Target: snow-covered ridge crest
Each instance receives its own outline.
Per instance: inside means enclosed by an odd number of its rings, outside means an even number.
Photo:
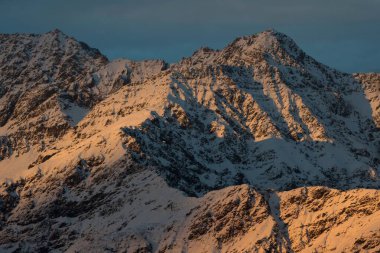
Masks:
[[[166,69],[166,63],[158,60],[146,61],[140,61],[123,60],[123,65],[117,61],[111,62],[97,50],[84,43],[80,42],[56,29],[44,34],[0,34],[0,134],[7,144],[3,146],[4,153],[0,155],[0,161],[13,156],[28,156],[28,152],[39,152],[53,148],[57,140],[77,125],[94,105],[124,85],[134,82],[139,82]],[[114,65],[119,65],[119,72],[113,72]],[[6,173],[7,176],[12,175],[18,177],[17,173]],[[16,172],[22,169],[17,165]],[[3,165],[8,169],[8,165]]]
[[[4,105],[21,104],[14,111],[8,110],[9,119],[2,129],[5,139],[3,160],[32,151],[39,153],[54,147],[64,152],[73,145],[67,146],[67,140],[76,136],[96,136],[95,140],[87,137],[86,142],[91,143],[102,137],[98,130],[105,128],[122,133],[122,138],[107,145],[119,145],[120,141],[127,141],[123,146],[127,153],[137,153],[128,146],[139,147],[139,153],[133,155],[135,162],[151,163],[170,178],[175,175],[182,190],[196,194],[238,182],[247,182],[257,187],[286,189],[307,184],[327,184],[335,187],[346,188],[355,185],[363,187],[378,187],[379,180],[365,180],[379,174],[378,147],[376,125],[373,119],[377,113],[366,100],[362,85],[351,76],[326,67],[305,54],[302,62],[291,52],[302,52],[287,35],[270,30],[252,36],[239,38],[222,50],[200,49],[191,57],[171,66],[162,61],[142,61],[118,60],[100,65],[92,71],[85,72],[81,79],[63,79],[59,85],[36,83],[34,89],[25,88],[16,96],[9,92],[4,97]],[[58,30],[39,37],[63,43],[74,43],[74,47],[82,47]],[[328,172],[331,170],[344,180],[334,183]],[[37,168],[37,164],[31,161],[23,168]],[[193,151],[191,160],[182,145]],[[289,159],[289,152],[297,155],[298,161]],[[31,105],[36,108],[32,114],[26,111]],[[186,164],[188,169],[179,170],[179,164]],[[31,134],[39,132],[37,139],[30,139]],[[86,99],[96,104],[92,107],[85,103]],[[189,185],[188,172],[194,182]],[[80,148],[72,158],[79,157]],[[94,56],[90,48],[87,57]],[[164,139],[176,137],[174,142]],[[22,102],[17,96],[25,97]],[[26,128],[28,135],[22,135]],[[76,141],[80,147],[81,138]],[[98,61],[97,55],[91,60]],[[150,114],[155,116],[142,118]]]
[[[135,61],[122,59],[109,62],[100,54],[58,31],[42,35],[18,35],[0,36],[0,57],[2,61],[0,89],[0,176],[6,182],[0,186],[0,251],[53,251],[83,252],[96,247],[99,251],[156,252],[234,252],[291,252],[380,250],[379,227],[380,150],[378,120],[378,74],[352,75],[340,72],[319,63],[299,49],[293,40],[278,32],[270,31],[240,38],[220,50],[200,49],[191,56],[171,65],[159,60]]]

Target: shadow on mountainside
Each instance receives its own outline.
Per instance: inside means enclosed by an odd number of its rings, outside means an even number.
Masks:
[[[291,135],[289,128],[271,99],[263,93],[263,84],[254,81],[251,70],[239,68],[244,74],[244,78],[251,77],[246,81],[252,86],[256,86],[255,90],[243,88],[269,117],[271,122],[281,134],[282,138],[272,138],[256,141],[247,124],[247,115],[243,115],[239,109],[234,106],[228,97],[214,88],[215,78],[210,88],[215,93],[217,110],[211,110],[204,103],[200,103],[190,83],[179,74],[172,78],[171,87],[172,91],[168,98],[170,102],[162,116],[152,111],[152,119],[148,119],[138,128],[122,128],[126,136],[131,136],[140,147],[137,153],[127,145],[126,149],[133,154],[134,160],[140,164],[153,166],[165,177],[169,185],[183,191],[192,196],[199,196],[209,191],[231,185],[246,183],[261,190],[271,189],[278,190],[287,190],[304,186],[321,185],[339,189],[364,188],[380,188],[377,169],[379,161],[376,157],[376,138],[369,144],[367,134],[377,134],[378,130],[373,121],[367,119],[364,127],[354,134],[346,125],[347,120],[363,119],[362,115],[354,110],[347,117],[329,111],[330,116],[321,115],[316,101],[308,98],[301,88],[294,91],[318,120],[327,130],[327,135],[332,136],[332,141],[295,140]],[[241,80],[232,78],[237,68],[224,66],[224,68],[230,68],[226,75],[232,79],[236,88]],[[305,90],[313,94],[323,94],[329,98],[336,90],[324,90]],[[212,127],[213,121],[223,125],[224,131],[221,136]],[[371,109],[368,103],[360,109],[371,115]],[[299,116],[294,118],[303,128],[307,128]],[[357,91],[361,100],[365,101],[363,89]],[[236,92],[228,84],[225,88],[231,93]],[[357,89],[361,89],[358,82],[351,80]],[[362,145],[368,145],[371,151],[366,151]],[[341,133],[344,129],[350,134]],[[343,95],[348,92],[342,91]]]

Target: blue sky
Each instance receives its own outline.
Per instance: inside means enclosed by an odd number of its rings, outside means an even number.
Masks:
[[[380,71],[380,0],[214,0],[90,0],[0,0],[0,33],[42,33],[57,28],[68,34],[97,48],[110,59],[119,58],[141,59],[158,58],[171,62],[178,61],[181,57],[191,55],[193,51],[202,46],[208,46],[212,48],[222,48],[237,37],[256,33],[271,28],[285,33],[294,39],[302,49],[321,62],[346,72],[361,72]]]

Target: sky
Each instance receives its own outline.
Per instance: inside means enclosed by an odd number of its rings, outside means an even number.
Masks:
[[[0,33],[43,33],[58,28],[65,33],[98,49],[110,59],[123,58],[136,59],[163,59],[171,63],[191,55],[197,49],[203,46],[219,49],[225,46],[237,37],[254,34],[269,29],[274,29],[284,33],[293,38],[304,51],[321,62],[342,71],[349,72],[380,72],[380,0],[18,0],[17,0],[0,0]]]

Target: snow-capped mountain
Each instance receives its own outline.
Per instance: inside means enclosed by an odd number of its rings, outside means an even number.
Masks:
[[[36,151],[38,152],[53,148],[57,139],[63,136],[70,128],[74,126],[89,112],[90,108],[103,99],[107,94],[120,87],[131,82],[141,81],[166,67],[165,63],[159,60],[138,62],[127,60],[110,62],[97,50],[64,34],[57,29],[42,35],[28,34],[0,35],[0,136],[0,160]]]
[[[364,250],[375,252],[380,249],[380,177],[380,102],[380,74],[349,74],[340,72],[318,62],[301,50],[292,39],[281,33],[271,30],[237,39],[222,50],[202,48],[189,57],[170,65],[160,60],[134,61],[124,59],[109,61],[98,51],[56,30],[42,35],[0,35],[0,178],[3,182],[0,206],[1,221],[0,246],[4,252],[66,251],[71,252],[290,252],[348,252]]]

